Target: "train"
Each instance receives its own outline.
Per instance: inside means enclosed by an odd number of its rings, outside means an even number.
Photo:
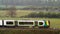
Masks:
[[[0,20],[0,27],[13,27],[26,28],[49,28],[50,26],[50,20]]]

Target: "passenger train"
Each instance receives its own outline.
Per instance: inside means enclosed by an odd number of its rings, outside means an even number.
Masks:
[[[22,28],[20,27],[24,28],[26,27],[29,28],[49,28],[50,26],[50,21],[48,20],[0,20],[0,27],[18,27]]]

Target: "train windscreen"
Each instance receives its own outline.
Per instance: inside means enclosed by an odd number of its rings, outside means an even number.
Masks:
[[[39,22],[39,25],[43,25],[43,22]]]

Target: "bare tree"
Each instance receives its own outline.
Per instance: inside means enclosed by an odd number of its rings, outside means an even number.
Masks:
[[[13,6],[9,8],[8,15],[11,17],[16,17],[16,8]]]
[[[9,0],[4,1],[6,2],[6,10],[7,8],[6,12],[7,10],[6,14],[7,12],[6,16],[9,17],[9,16],[12,17],[16,17],[16,3],[15,2],[17,1],[13,0],[12,0],[13,4],[12,2],[13,6],[12,4],[10,8],[8,7],[9,5],[8,6],[9,1],[8,3]],[[3,4],[3,0],[2,0],[2,2]]]

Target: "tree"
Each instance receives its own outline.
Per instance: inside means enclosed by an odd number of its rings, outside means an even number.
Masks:
[[[16,8],[13,6],[9,8],[8,15],[11,17],[16,17]]]

